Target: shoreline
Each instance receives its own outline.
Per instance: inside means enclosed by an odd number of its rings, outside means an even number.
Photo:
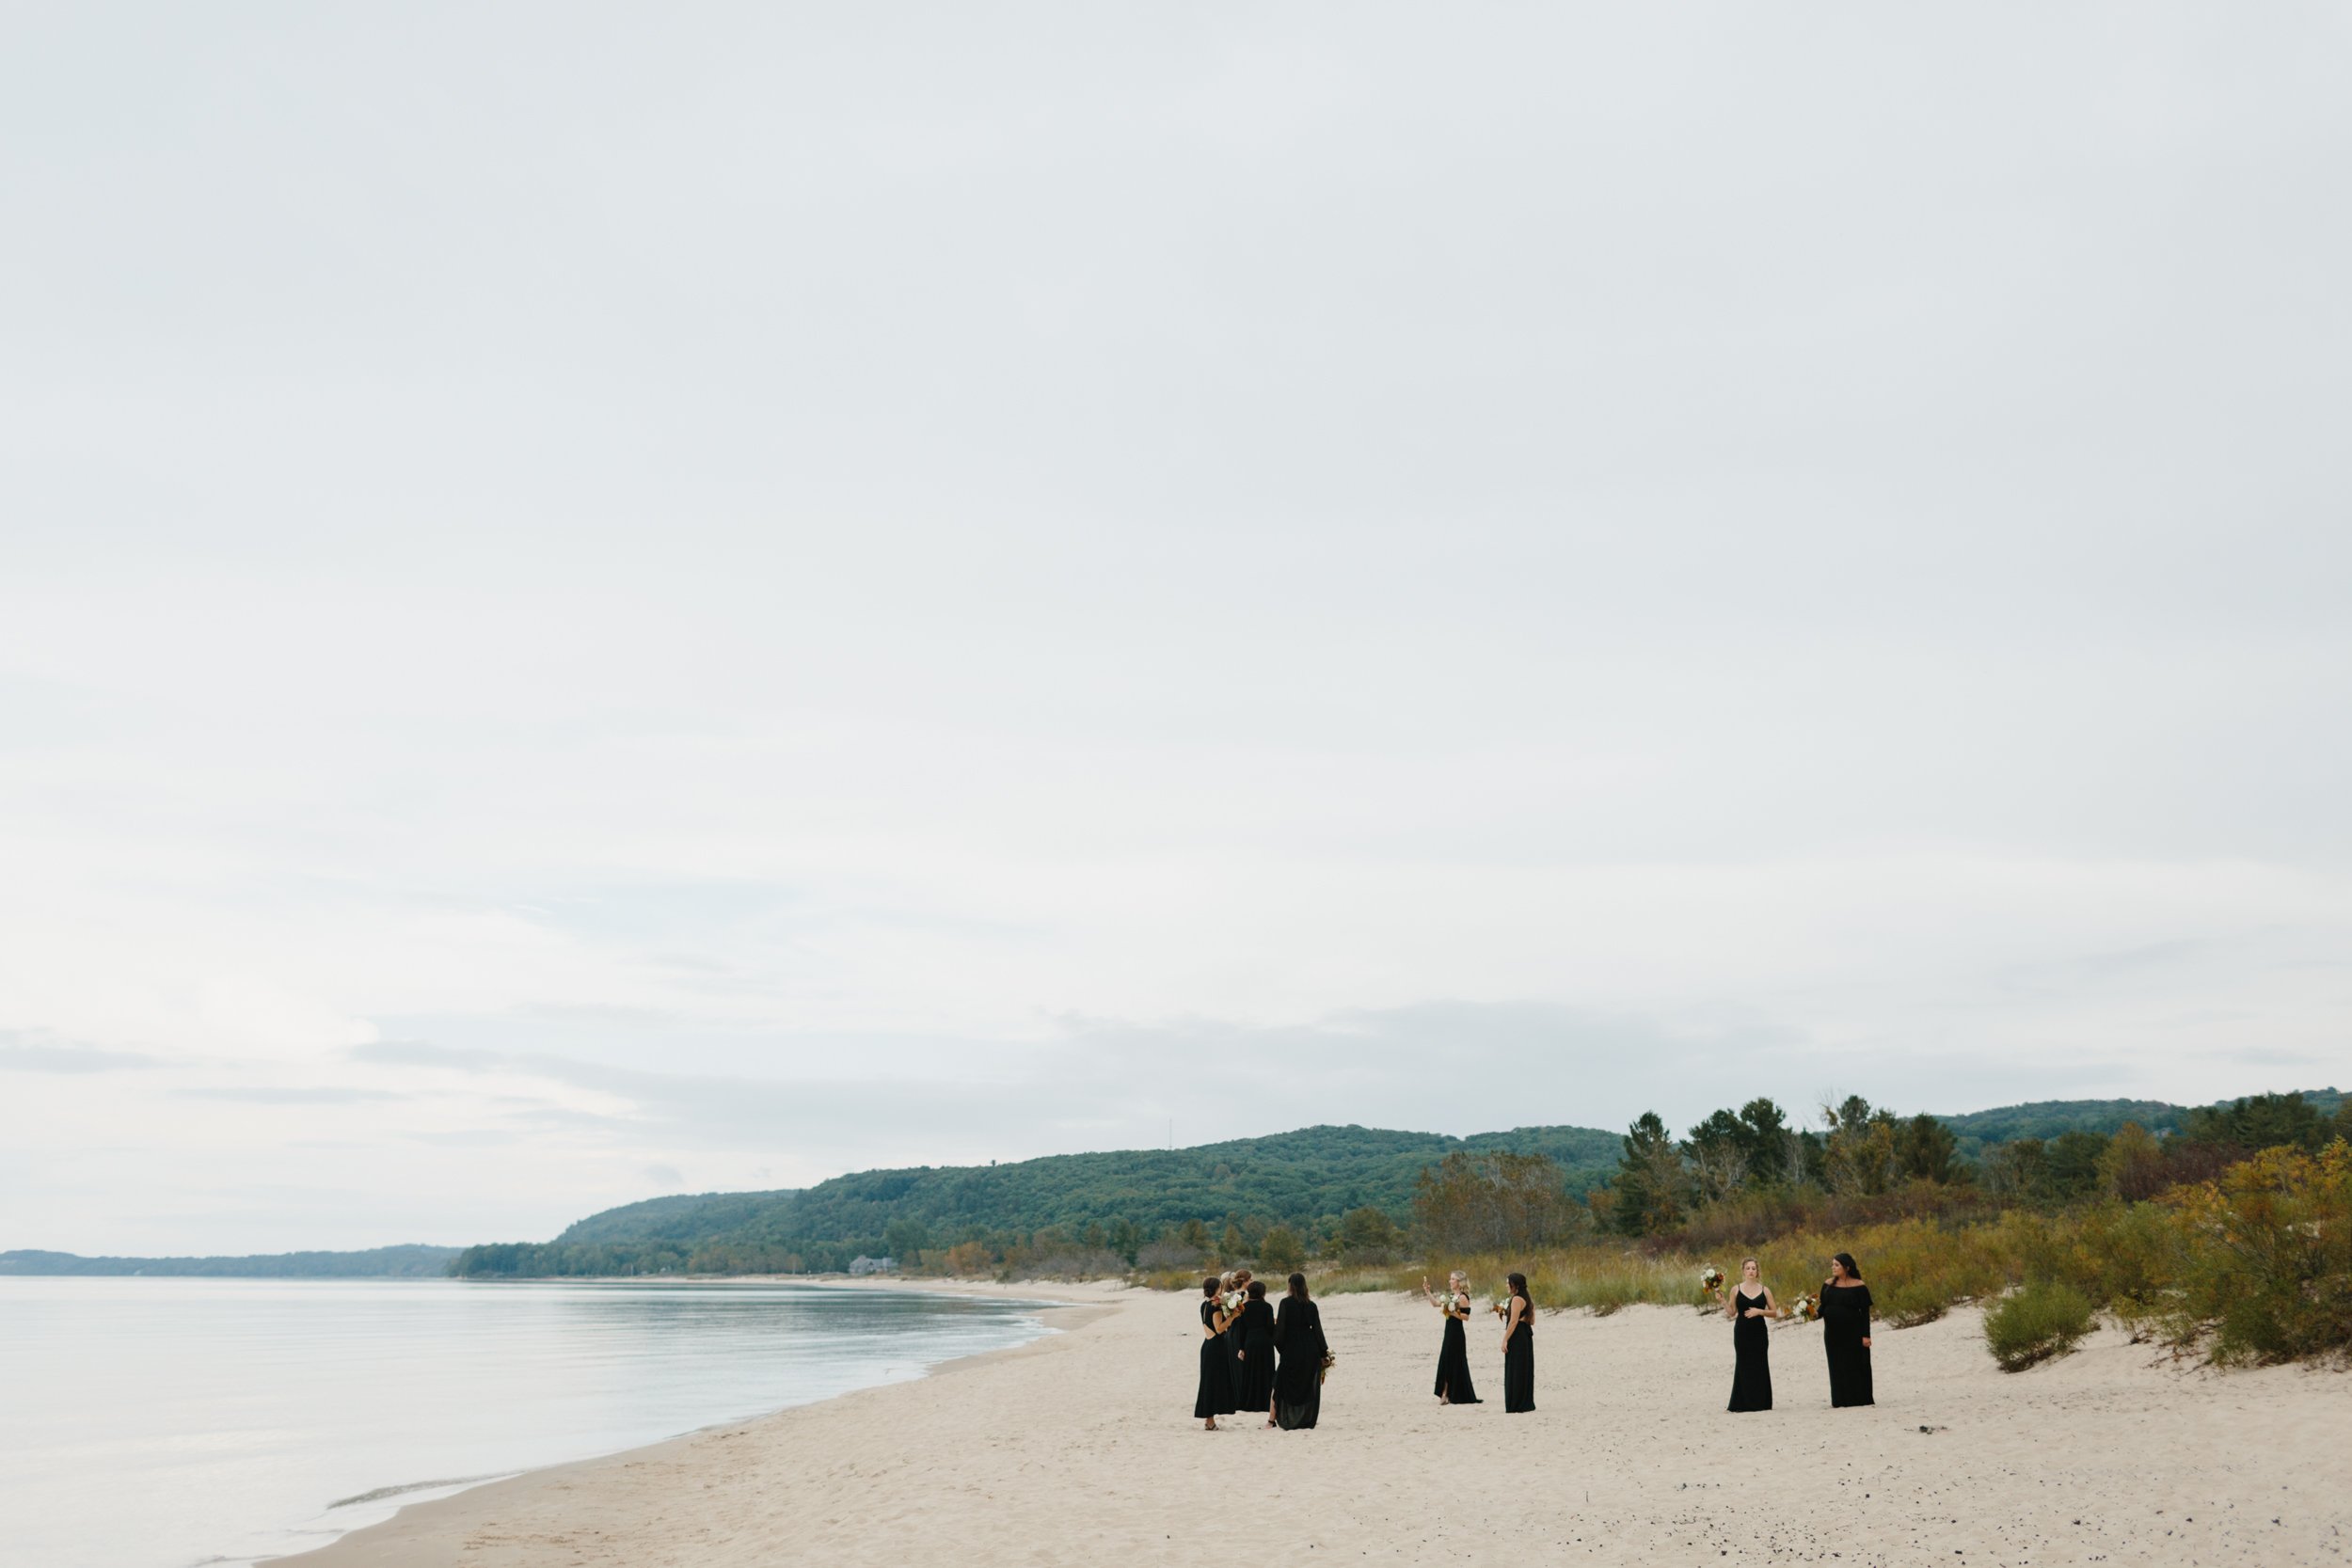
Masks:
[[[490,1488],[550,1478],[653,1454],[716,1434],[731,1434],[794,1413],[817,1409],[886,1388],[920,1384],[977,1364],[1031,1352],[1101,1313],[1115,1309],[1111,1302],[1066,1299],[1072,1290],[1101,1293],[1102,1283],[1050,1285],[1063,1299],[1040,1290],[992,1281],[901,1280],[898,1276],[794,1275],[700,1276],[692,1280],[662,1281],[635,1276],[447,1281],[455,1284],[543,1284],[642,1286],[650,1283],[691,1283],[697,1287],[788,1284],[867,1291],[954,1295],[1037,1306],[1044,1331],[1020,1343],[924,1365],[917,1376],[845,1390],[818,1400],[712,1422],[655,1441],[594,1455],[471,1478],[397,1484],[329,1505],[328,1511],[353,1503],[380,1501],[407,1492],[435,1494],[403,1502],[388,1516],[356,1526],[319,1546],[263,1560],[269,1563],[340,1564],[336,1552],[361,1538],[391,1531],[412,1513],[462,1499]],[[383,1560],[416,1561],[405,1554]],[[365,1554],[357,1560],[373,1562],[380,1560]]]
[[[1364,1561],[1460,1560],[1503,1551],[1534,1560],[1625,1563],[1764,1557],[1845,1568],[1921,1563],[2341,1563],[2352,1544],[2352,1501],[2341,1497],[2341,1455],[2352,1449],[2352,1383],[2343,1371],[2296,1367],[2222,1372],[2182,1366],[2106,1327],[2072,1355],[2016,1375],[1994,1367],[1972,1307],[1915,1328],[1877,1332],[1878,1406],[1830,1412],[1818,1328],[1776,1326],[1771,1339],[1776,1409],[1729,1418],[1730,1325],[1681,1307],[1537,1316],[1538,1410],[1502,1412],[1499,1356],[1482,1324],[1471,1335],[1473,1372],[1488,1403],[1440,1407],[1429,1394],[1438,1338],[1436,1318],[1416,1297],[1356,1293],[1322,1300],[1337,1359],[1318,1431],[1279,1433],[1231,1417],[1211,1435],[1190,1418],[1200,1333],[1190,1296],[1098,1285],[1037,1288],[941,1284],[977,1294],[1057,1302],[1057,1332],[886,1384],[612,1455],[533,1471],[424,1502],[289,1561],[313,1568],[755,1568],[815,1558],[835,1564],[1149,1562],[1199,1556],[1202,1537],[1244,1528],[1258,1552]]]

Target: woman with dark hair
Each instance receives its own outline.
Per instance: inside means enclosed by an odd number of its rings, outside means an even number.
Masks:
[[[1424,1297],[1444,1316],[1444,1327],[1434,1391],[1440,1403],[1468,1404],[1482,1402],[1475,1392],[1468,1362],[1466,1323],[1470,1308],[1468,1275],[1456,1270],[1448,1275],[1448,1290],[1442,1299],[1431,1293],[1425,1276],[1423,1282]]]
[[[1832,1273],[1821,1290],[1819,1307],[1828,1364],[1833,1407],[1867,1406],[1874,1403],[1870,1354],[1870,1293],[1851,1253],[1838,1253],[1832,1260]]]
[[[1212,1276],[1203,1279],[1200,1316],[1202,1332],[1195,1418],[1204,1419],[1204,1430],[1216,1431],[1215,1418],[1219,1414],[1232,1414],[1236,1410],[1223,1338],[1228,1320],[1219,1301],[1221,1279]]]
[[[1756,1259],[1743,1259],[1740,1283],[1728,1292],[1724,1314],[1734,1321],[1735,1379],[1727,1409],[1731,1413],[1768,1411],[1773,1406],[1769,1360],[1769,1320],[1777,1310],[1771,1290],[1762,1284]]]
[[[1314,1428],[1319,1415],[1320,1390],[1327,1345],[1321,1326],[1318,1306],[1310,1299],[1304,1274],[1293,1273],[1288,1276],[1288,1291],[1279,1307],[1273,1337],[1281,1355],[1274,1391],[1274,1412],[1278,1426],[1286,1431]]]
[[[1524,1275],[1514,1272],[1507,1275],[1510,1296],[1504,1311],[1504,1400],[1506,1413],[1532,1412],[1534,1408],[1534,1367],[1532,1341],[1533,1309]]]
[[[1274,1333],[1274,1312],[1264,1300],[1264,1283],[1252,1279],[1247,1287],[1247,1298],[1233,1332],[1239,1335],[1244,1380],[1237,1401],[1238,1411],[1265,1414],[1268,1427],[1276,1425],[1272,1405],[1275,1375]]]

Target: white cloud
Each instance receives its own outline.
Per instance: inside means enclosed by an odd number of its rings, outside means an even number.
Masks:
[[[794,1182],[858,1164],[1265,1131],[1286,1119],[1603,1122],[1831,1085],[1947,1109],[2041,1093],[2217,1094],[2327,1077],[2352,988],[2352,734],[2340,393],[2352,222],[2310,197],[2352,150],[2343,29],[2307,15],[1889,16],[1832,40],[1730,8],[1687,26],[1638,10],[1451,20],[1456,49],[1403,8],[1087,21],[942,11],[921,26],[743,10],[721,27],[431,8],[290,30],[214,16],[28,23],[0,66],[0,1032],[11,1180],[0,1184],[0,1243],[187,1251],[534,1233],[651,1185]],[[1185,1075],[1208,1040],[1244,1075],[1284,1050],[1318,1063],[1318,1096],[1199,1095]]]

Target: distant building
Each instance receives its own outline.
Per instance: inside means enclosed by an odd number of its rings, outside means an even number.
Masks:
[[[877,1258],[861,1255],[853,1259],[849,1267],[849,1274],[853,1276],[894,1274],[898,1272],[898,1263],[894,1258],[886,1257]]]

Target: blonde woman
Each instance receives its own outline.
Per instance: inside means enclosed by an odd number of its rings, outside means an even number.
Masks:
[[[1733,1413],[1768,1411],[1773,1407],[1769,1361],[1769,1321],[1778,1313],[1772,1292],[1761,1282],[1758,1259],[1752,1257],[1742,1260],[1740,1281],[1725,1294],[1724,1316],[1734,1322],[1735,1380],[1726,1410]]]
[[[1422,1283],[1425,1298],[1444,1318],[1442,1341],[1434,1391],[1440,1404],[1472,1404],[1481,1402],[1475,1391],[1468,1363],[1466,1324],[1470,1309],[1468,1275],[1461,1271],[1454,1271],[1448,1275],[1448,1289],[1442,1298],[1431,1292],[1425,1275]]]

